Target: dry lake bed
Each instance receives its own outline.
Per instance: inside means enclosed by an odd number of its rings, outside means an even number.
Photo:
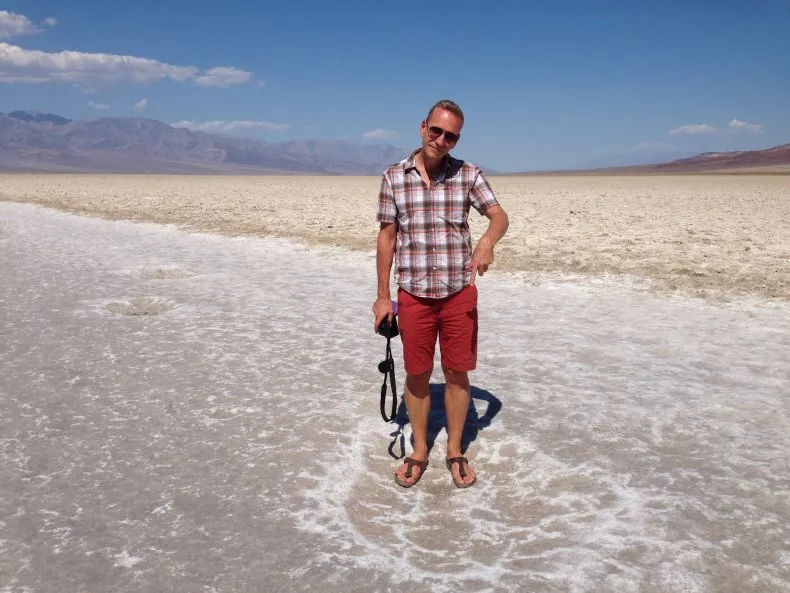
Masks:
[[[254,178],[0,175],[0,587],[3,593],[82,591],[489,591],[653,593],[780,593],[790,589],[790,347],[788,177],[492,178],[513,223],[491,273],[480,279],[480,357],[464,439],[480,479],[473,489],[456,490],[442,463],[445,436],[439,372],[434,378],[431,432],[437,437],[429,469],[416,488],[401,490],[391,480],[400,446],[396,425],[383,423],[377,409],[384,340],[371,332],[370,306],[374,295],[375,178]]]

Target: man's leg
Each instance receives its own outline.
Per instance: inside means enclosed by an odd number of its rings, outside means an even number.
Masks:
[[[428,460],[427,433],[430,408],[430,384],[431,370],[417,375],[407,375],[404,397],[407,409],[413,437],[413,450],[410,457],[418,461]],[[404,462],[395,473],[398,479],[409,484],[415,483],[420,477],[422,470],[417,466],[412,466],[411,477],[407,478],[408,465]]]
[[[404,392],[404,400],[407,408],[413,436],[413,452],[410,458],[418,461],[427,461],[428,457],[427,435],[430,406],[430,379],[432,371],[438,328],[438,322],[435,304],[431,299],[419,299],[400,289],[398,295],[399,325],[404,357],[404,364],[407,377]],[[411,475],[406,478],[410,465],[404,462],[395,473],[396,479],[400,485],[412,485],[421,477],[422,471],[418,466],[411,464]]]
[[[468,412],[470,400],[470,385],[467,372],[455,371],[443,366],[443,370],[446,384],[445,389],[445,406],[446,410],[448,439],[447,446],[447,458],[462,457],[462,435]],[[476,480],[476,474],[469,464],[465,463],[463,468],[466,475],[462,478],[460,474],[460,463],[454,463],[451,469],[455,481],[470,484]]]
[[[446,383],[445,394],[445,406],[447,414],[447,428],[448,434],[447,459],[461,457],[462,434],[470,403],[470,388],[468,372],[476,367],[477,357],[478,316],[477,309],[477,289],[473,284],[454,295],[444,305],[440,313],[440,326],[439,337],[442,354],[442,367]],[[451,464],[451,469],[455,483],[472,485],[477,476],[467,462]],[[462,468],[465,475],[461,477]]]

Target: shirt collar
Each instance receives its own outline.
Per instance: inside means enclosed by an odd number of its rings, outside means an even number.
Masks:
[[[406,173],[412,169],[416,169],[415,157],[422,149],[415,149],[407,158],[404,166]],[[451,158],[448,153],[443,159],[443,169],[444,177],[448,176],[450,172],[451,168]]]

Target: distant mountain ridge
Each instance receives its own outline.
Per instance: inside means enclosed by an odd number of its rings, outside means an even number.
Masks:
[[[646,166],[656,172],[700,172],[724,170],[751,169],[790,166],[790,144],[784,144],[765,149],[749,151],[734,151],[718,153],[712,152],[702,153],[698,155],[669,162]]]
[[[390,164],[406,157],[408,150],[385,144],[374,145],[360,144],[342,140],[301,140],[277,143],[197,132],[175,127],[153,119],[139,117],[121,118],[104,117],[72,120],[58,115],[31,111],[16,111],[0,115],[0,171],[156,173],[200,173],[233,174],[250,173],[379,174]]]
[[[35,111],[15,111],[8,114],[8,116],[19,120],[38,123],[52,123],[56,125],[61,125],[69,123],[71,120],[57,115]]]
[[[641,174],[664,173],[705,173],[754,172],[768,171],[775,172],[790,172],[790,144],[784,144],[769,148],[750,151],[708,152],[667,162],[638,165],[606,167],[585,169],[531,172],[522,174]]]
[[[73,120],[54,114],[20,109],[7,114],[0,113],[0,171],[35,172],[139,173],[280,174],[378,175],[389,165],[405,157],[409,150],[386,144],[369,145],[341,140],[300,140],[278,143],[198,132],[142,117],[103,117]],[[660,163],[554,171],[531,172],[523,174],[626,174],[727,172],[773,170],[790,171],[790,143],[761,150],[705,153]],[[497,172],[483,167],[491,175]]]

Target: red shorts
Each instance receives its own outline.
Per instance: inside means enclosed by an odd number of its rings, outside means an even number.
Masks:
[[[477,300],[478,296],[476,285],[469,285],[462,290],[447,297],[438,299],[417,297],[401,289],[398,290],[398,324],[403,347],[406,374],[413,375],[421,374],[432,370],[437,334],[439,338],[442,365],[452,370],[464,372],[476,368],[477,354],[478,322]]]

